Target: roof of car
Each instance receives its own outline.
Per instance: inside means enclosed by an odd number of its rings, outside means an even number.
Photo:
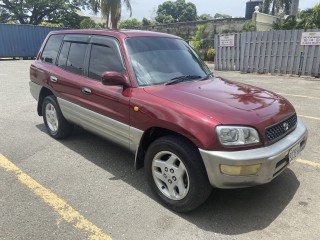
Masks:
[[[152,37],[162,37],[179,38],[178,36],[162,33],[149,31],[139,30],[129,30],[123,29],[119,30],[99,29],[100,30],[94,29],[79,29],[75,30],[65,30],[55,31],[51,33],[54,34],[86,34],[101,35],[105,35],[112,36],[120,38],[135,37],[141,37],[145,36]]]

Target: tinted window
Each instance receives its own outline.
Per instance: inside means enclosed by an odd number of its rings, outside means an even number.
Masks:
[[[84,62],[87,45],[88,44],[80,43],[71,43],[71,47],[70,48],[68,57],[67,61],[67,65],[66,70],[76,74],[83,75],[84,66]]]
[[[93,44],[91,50],[90,60],[89,67],[89,77],[94,79],[101,80],[101,76],[103,72],[107,71],[111,71],[122,72],[124,68],[121,62],[119,54],[111,47],[103,45],[99,45]]]
[[[67,64],[67,60],[68,56],[71,43],[69,42],[64,42],[60,52],[59,58],[57,64],[60,67],[64,69],[66,69]]]
[[[64,35],[52,35],[47,42],[42,54],[41,59],[41,60],[52,64],[56,64],[55,63],[57,56],[61,43],[61,42],[64,37]]]

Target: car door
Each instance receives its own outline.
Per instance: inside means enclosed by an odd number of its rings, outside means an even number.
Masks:
[[[129,146],[129,114],[130,88],[124,89],[124,86],[107,86],[102,84],[101,77],[103,72],[108,71],[115,71],[125,74],[126,71],[122,59],[119,45],[117,40],[111,37],[103,36],[92,36],[90,43],[86,65],[88,78],[80,83],[84,107],[90,110],[89,124],[86,128],[103,136],[128,148]]]
[[[62,41],[65,35],[61,34],[54,34],[50,36],[49,36],[47,41],[41,54],[41,57],[37,58],[37,60],[32,63],[30,67],[30,79],[34,82],[47,87],[47,85],[51,86],[50,75],[52,70],[55,66],[56,61]]]
[[[69,34],[64,37],[60,52],[55,65],[51,68],[50,73],[50,84],[52,88],[55,92],[58,98],[69,101],[78,105],[82,105],[83,103],[81,88],[81,82],[86,81],[85,62],[85,57],[89,46],[88,42],[90,38],[90,35],[73,34]]]

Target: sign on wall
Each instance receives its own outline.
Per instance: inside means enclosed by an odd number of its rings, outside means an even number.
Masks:
[[[301,41],[301,45],[320,45],[320,32],[303,32],[302,35]]]
[[[235,35],[228,35],[224,36],[220,36],[220,47],[233,47],[235,46],[234,42],[235,44]]]

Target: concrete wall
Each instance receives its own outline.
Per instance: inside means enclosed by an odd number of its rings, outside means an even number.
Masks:
[[[258,12],[255,12],[253,15],[252,22],[256,24],[256,30],[259,31],[268,31],[272,30],[272,26],[274,22],[276,22],[279,17],[266,14]]]
[[[221,33],[234,32],[238,32],[242,31],[243,26],[248,20],[241,18],[230,18],[226,19],[218,19],[202,21],[185,22],[157,25],[144,26],[137,29],[167,33],[179,36],[187,40],[191,39],[192,36],[194,36],[198,25],[207,24],[206,32],[209,34],[208,38],[214,39],[214,34]]]

